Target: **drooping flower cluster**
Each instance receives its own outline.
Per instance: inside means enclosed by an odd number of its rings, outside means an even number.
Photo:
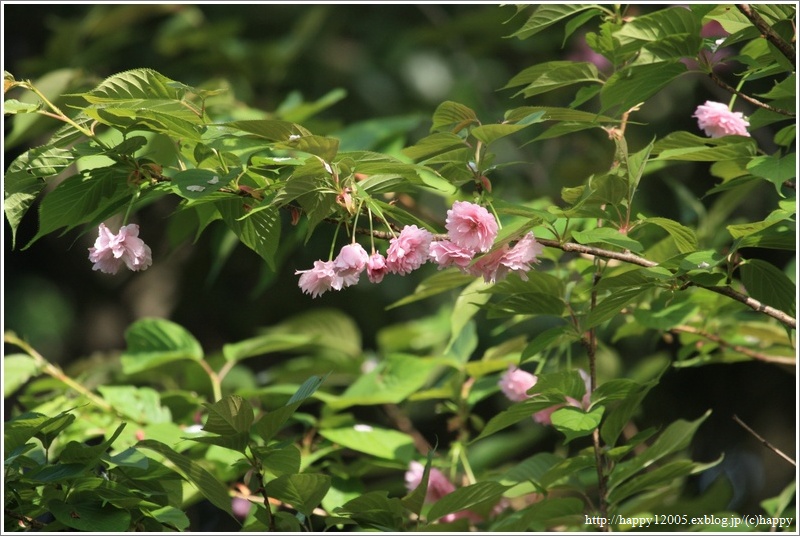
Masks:
[[[511,365],[498,381],[498,385],[506,397],[513,402],[519,402],[532,397],[527,392],[537,384],[538,377],[530,373],[517,368]],[[551,425],[551,415],[557,410],[568,405],[586,410],[590,405],[591,387],[589,374],[579,368],[579,372],[585,384],[585,393],[581,401],[568,396],[565,397],[566,403],[555,405],[535,413],[532,417],[538,424]]]
[[[531,232],[519,239],[512,248],[507,242],[492,250],[499,228],[498,222],[486,208],[470,202],[456,201],[447,213],[446,224],[447,238],[438,240],[427,230],[413,225],[405,226],[398,235],[391,239],[385,258],[380,252],[374,252],[370,255],[357,243],[345,246],[334,261],[315,261],[313,268],[294,272],[300,275],[299,285],[303,292],[316,297],[331,289],[338,290],[357,283],[361,272],[366,269],[369,281],[373,283],[380,283],[387,274],[407,275],[429,261],[435,262],[440,269],[454,267],[473,276],[482,276],[487,283],[504,279],[511,272],[517,273],[523,280],[527,280],[526,273],[544,249]]]
[[[124,263],[131,271],[139,271],[147,269],[152,263],[152,255],[150,247],[146,245],[142,239],[138,238],[139,226],[135,224],[131,224],[121,227],[117,235],[113,234],[102,222],[99,227],[98,236],[93,247],[89,247],[89,260],[94,263],[93,270],[99,270],[104,273],[115,275]]]
[[[750,135],[747,129],[750,123],[746,120],[741,112],[733,112],[723,103],[708,101],[698,107],[692,117],[698,118],[698,127],[703,130],[708,137],[715,138],[722,137],[728,135],[737,135],[749,137]]]

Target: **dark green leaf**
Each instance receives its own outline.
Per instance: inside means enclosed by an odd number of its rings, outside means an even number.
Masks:
[[[589,62],[555,61],[535,65],[524,70],[511,79],[505,87],[505,89],[525,85],[524,89],[518,92],[518,96],[521,92],[526,97],[530,97],[572,85],[585,82],[602,83],[595,65]]]
[[[542,4],[537,6],[534,12],[522,27],[510,36],[525,39],[534,35],[563,19],[585,10],[597,8],[599,6],[592,4]]]
[[[163,443],[153,440],[144,440],[137,443],[136,447],[152,450],[162,455],[175,465],[175,471],[192,483],[199,492],[214,505],[233,517],[231,506],[231,500],[226,486],[207,470],[191,459],[175,451]]]
[[[572,231],[572,236],[577,242],[582,244],[603,243],[619,247],[637,253],[641,253],[644,249],[641,243],[628,237],[617,230],[609,227],[599,227],[585,231]]]
[[[388,497],[388,491],[371,491],[351,500],[333,511],[340,516],[347,516],[356,521],[362,527],[376,529],[382,531],[397,531],[402,525],[404,517],[403,507],[400,499]]]
[[[254,251],[265,260],[271,269],[275,270],[275,256],[280,241],[281,223],[277,208],[270,206],[270,200],[266,199],[257,206],[250,206],[239,198],[215,201],[215,204],[226,224],[237,236],[243,244]]]
[[[465,510],[484,502],[499,500],[504,492],[511,487],[493,481],[483,481],[467,486],[459,488],[442,498],[433,505],[428,513],[429,520],[436,520],[448,514]]]
[[[203,431],[223,435],[228,435],[245,432],[249,432],[254,419],[254,414],[252,406],[244,399],[237,395],[228,395],[213,404],[204,404],[208,412],[207,419],[203,427]]]
[[[679,62],[658,62],[653,64],[637,65],[621,70],[614,74],[607,80],[600,93],[601,107],[601,112],[605,112],[611,109],[615,109],[617,113],[622,114],[636,105],[644,102],[680,75],[686,72],[686,66]]]
[[[793,316],[795,312],[797,291],[795,283],[790,280],[786,274],[768,262],[758,259],[750,259],[741,265],[739,269],[742,282],[752,298],[777,308]]]
[[[629,288],[617,290],[612,294],[602,299],[593,310],[590,311],[582,325],[582,329],[588,329],[603,323],[617,315],[622,309],[638,299],[646,290],[645,288]]]
[[[265,493],[269,496],[290,504],[294,508],[308,517],[320,503],[330,487],[332,478],[326,475],[304,473],[300,474],[285,474],[265,484]]]
[[[187,331],[179,325],[167,320],[156,318],[145,318],[137,321],[129,327],[125,334],[127,349],[121,358],[123,370],[126,374],[132,374],[171,362],[181,360],[191,360],[198,361],[203,358],[203,352],[198,341]]]
[[[122,422],[107,440],[98,445],[90,446],[75,441],[71,441],[66,445],[59,458],[60,461],[66,463],[81,463],[90,467],[96,463],[100,458],[111,446],[126,426],[126,422]]]
[[[667,231],[673,239],[678,250],[682,253],[689,253],[694,251],[698,248],[697,238],[693,230],[673,220],[661,217],[651,217],[640,221],[643,224],[653,224],[658,226]]]
[[[442,131],[447,131],[456,134],[461,130],[470,126],[474,123],[478,123],[477,117],[474,111],[470,108],[462,104],[451,101],[445,101],[438,106],[433,115],[433,123],[431,127],[431,132]]]
[[[47,507],[56,519],[68,527],[84,532],[94,531],[107,534],[112,533],[126,532],[130,529],[131,513],[127,510],[118,508],[106,503],[99,502],[95,503],[68,504],[58,500],[52,500],[47,503]]]

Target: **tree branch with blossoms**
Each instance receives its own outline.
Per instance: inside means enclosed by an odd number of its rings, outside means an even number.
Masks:
[[[712,81],[725,90],[740,97],[744,100],[754,105],[773,112],[790,117],[796,117],[796,113],[780,108],[772,106],[750,96],[724,82],[714,71],[708,73],[708,74]]]

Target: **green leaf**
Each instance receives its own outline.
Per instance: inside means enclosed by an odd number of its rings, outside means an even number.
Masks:
[[[686,448],[690,443],[697,429],[707,419],[711,412],[710,410],[695,421],[678,420],[669,425],[650,447],[630,460],[618,464],[611,473],[609,481],[609,491],[611,492],[623,482],[651,464],[675,452]]]
[[[304,400],[313,395],[322,384],[325,378],[317,376],[312,376],[303,383],[289,400],[286,405],[276,410],[264,414],[254,425],[254,431],[267,443],[282,427],[285,423],[294,413]]]
[[[140,372],[175,361],[184,360],[200,361],[203,357],[203,351],[198,341],[187,331],[179,325],[167,320],[156,318],[145,318],[137,321],[128,328],[125,334],[127,349],[121,357],[124,374],[132,374]]]
[[[90,446],[74,441],[69,442],[61,453],[59,459],[60,462],[69,463],[81,463],[88,467],[94,466],[97,462],[106,452],[126,427],[126,423],[122,421],[111,436],[105,441],[97,445]]]
[[[739,267],[740,277],[750,297],[768,305],[775,307],[793,316],[795,312],[797,291],[795,283],[790,280],[785,273],[768,262],[758,259],[749,259]]]
[[[582,244],[603,243],[619,247],[637,253],[641,253],[644,249],[641,243],[628,237],[617,230],[609,227],[599,227],[585,231],[572,231],[572,236],[577,242]]]
[[[622,114],[636,105],[644,102],[667,85],[674,79],[686,71],[686,66],[679,62],[658,62],[649,64],[633,66],[614,73],[606,82],[600,94],[601,106],[601,113],[614,108],[618,114]]]
[[[227,185],[231,177],[221,176],[219,172],[205,169],[189,169],[175,174],[171,180],[171,184],[178,195],[190,200],[202,198],[212,193],[216,192],[221,188]]]
[[[268,447],[270,448],[257,449],[255,453],[261,461],[262,466],[264,470],[276,476],[280,476],[286,474],[295,474],[300,472],[301,464],[301,454],[298,448],[291,444],[280,448]]]
[[[668,232],[673,239],[678,250],[682,253],[689,253],[697,250],[698,246],[697,238],[693,230],[671,219],[660,217],[650,217],[640,221],[641,224],[651,224],[656,225]]]
[[[557,404],[565,402],[563,396],[552,398],[548,396],[537,396],[512,405],[507,409],[493,416],[472,443],[494,434],[524,419],[529,418],[535,413],[542,410],[547,409]]]
[[[37,233],[25,247],[29,247],[40,238],[65,226],[65,232],[79,225],[93,220],[98,215],[107,210],[109,206],[118,206],[130,199],[132,192],[126,181],[128,173],[120,164],[111,167],[87,170],[81,174],[70,177],[63,181],[43,199],[39,209],[39,228]]]
[[[363,453],[380,458],[397,461],[407,464],[414,458],[416,450],[412,438],[408,435],[394,430],[370,426],[361,424],[345,428],[329,429],[320,429],[319,434],[335,444]]]
[[[312,135],[310,131],[297,124],[282,120],[243,120],[225,123],[220,126],[242,131],[248,133],[253,134],[271,141],[282,142],[288,142],[292,136],[302,137]]]
[[[181,99],[184,93],[174,87],[174,81],[151,69],[135,69],[116,74],[107,78],[99,85],[88,93],[79,94],[90,103],[103,103],[135,99]]]
[[[510,37],[516,37],[520,39],[525,39],[534,35],[563,19],[585,10],[598,8],[596,4],[542,4],[537,7],[533,13],[521,28],[514,32]]]
[[[777,155],[755,157],[750,160],[747,165],[747,170],[755,176],[763,178],[771,182],[775,185],[777,192],[781,195],[781,189],[785,181],[795,178],[797,173],[796,169],[797,165],[796,153],[792,152],[781,157]]]
[[[270,269],[275,270],[275,257],[280,241],[281,223],[277,208],[270,206],[270,199],[266,199],[256,206],[248,207],[241,199],[224,199],[214,203],[228,227],[234,232],[243,244],[254,251],[267,262]]]
[[[432,506],[428,513],[428,519],[432,521],[440,518],[448,514],[465,510],[485,502],[499,500],[504,492],[511,487],[494,481],[483,481],[464,487],[458,488],[451,493],[443,497]]]
[[[163,443],[153,440],[142,440],[137,443],[136,447],[151,450],[160,454],[169,460],[176,467],[174,470],[193,485],[200,493],[214,505],[235,518],[231,508],[231,500],[226,486],[207,470],[191,459],[175,451]]]
[[[204,431],[221,435],[231,435],[244,432],[249,432],[254,419],[254,414],[253,409],[249,402],[237,395],[228,395],[213,404],[204,404],[208,412],[207,419],[203,427]]]
[[[403,149],[402,153],[413,160],[418,161],[450,150],[464,148],[465,141],[457,135],[450,133],[436,133],[421,139],[411,146]]]
[[[43,103],[25,103],[15,99],[5,99],[3,105],[3,115],[11,115],[29,113],[34,113],[43,107]]]
[[[129,531],[131,522],[131,513],[127,510],[116,507],[104,502],[73,504],[68,504],[58,500],[52,500],[47,503],[48,509],[59,522],[78,531],[87,532],[95,531],[108,534]]]
[[[662,307],[652,307],[649,309],[638,308],[633,311],[634,319],[640,324],[651,329],[664,330],[668,330],[675,326],[683,323],[697,312],[699,308],[697,304],[686,301],[685,301]]]
[[[424,386],[433,370],[442,365],[437,359],[426,359],[411,355],[397,354],[391,354],[372,371],[358,377],[341,395],[337,400],[332,401],[327,405],[334,409],[341,409],[354,405],[397,404],[401,402]]]
[[[580,526],[584,519],[584,505],[583,500],[576,498],[549,497],[545,500],[540,501],[515,512],[493,525],[493,530],[501,533],[524,532],[528,531],[545,532],[556,526]]]
[[[539,112],[535,120],[523,124],[519,123],[515,124],[497,124],[483,125],[472,129],[471,134],[477,139],[488,145],[501,138],[515,133],[534,123],[543,121],[544,112]]]
[[[595,65],[589,62],[556,61],[530,66],[515,76],[506,84],[505,89],[521,86],[527,86],[514,95],[524,94],[527,98],[575,84],[589,82],[603,84]]]
[[[166,506],[150,511],[146,513],[161,524],[173,527],[179,531],[184,531],[189,528],[190,522],[186,514],[178,508],[171,506]]]
[[[329,353],[352,358],[359,358],[362,354],[361,334],[354,320],[340,310],[329,308],[315,308],[293,316],[270,329],[267,333],[303,335],[313,338],[314,346],[317,351],[323,353]]]
[[[633,43],[641,42],[644,47],[660,59],[664,60],[685,57],[694,57],[697,53],[701,44],[700,30],[701,26],[698,18],[690,11],[681,7],[672,7],[655,11],[646,15],[640,16],[623,25],[621,29],[613,34],[623,48]]]
[[[275,146],[281,148],[299,151],[318,156],[326,162],[332,162],[338,153],[339,143],[338,139],[314,135],[301,136],[291,137],[287,140]]]
[[[312,512],[321,502],[331,485],[331,477],[319,474],[302,473],[304,474],[285,474],[265,484],[265,493],[269,496],[287,503],[306,516],[311,516]]]
[[[587,412],[575,407],[569,406],[556,410],[551,416],[551,421],[554,427],[566,436],[565,444],[569,442],[573,439],[586,436],[592,433],[599,425],[604,412],[604,407],[598,406]]]
[[[536,336],[526,347],[523,351],[520,358],[520,363],[524,363],[534,358],[540,353],[551,348],[554,348],[564,343],[575,341],[578,337],[573,328],[568,325],[563,325],[548,329]]]
[[[756,154],[756,142],[751,138],[739,136],[726,136],[718,138],[704,138],[685,131],[677,131],[669,134],[654,144],[653,153],[657,155],[657,160],[698,161],[715,161],[738,160]]]
[[[149,387],[137,387],[129,385],[100,385],[98,390],[109,404],[122,414],[138,423],[165,423],[173,421],[169,408],[162,407],[159,392]]]
[[[335,509],[334,513],[339,516],[347,516],[355,521],[363,528],[372,528],[381,531],[397,531],[402,525],[404,518],[404,513],[401,501],[397,498],[388,496],[388,491],[371,491],[349,501],[340,507]]]
[[[314,336],[310,334],[268,333],[262,335],[234,343],[225,344],[223,347],[223,354],[228,361],[240,361],[249,358],[277,352],[300,349],[307,346],[315,340]]]
[[[45,449],[49,449],[51,444],[59,434],[76,420],[76,416],[68,410],[53,417],[47,419],[38,426],[33,435],[41,441]]]
[[[434,296],[466,285],[475,280],[475,277],[455,270],[446,270],[437,272],[423,280],[416,288],[414,292],[388,306],[387,310],[402,306]]]
[[[677,479],[704,471],[718,465],[722,460],[724,456],[720,456],[717,460],[706,464],[695,463],[690,460],[676,460],[632,478],[609,493],[608,499],[610,503],[618,503],[637,493],[669,485]]]
[[[16,248],[16,232],[23,217],[47,183],[42,179],[56,175],[60,173],[74,162],[74,158],[70,150],[45,146],[28,150],[14,160],[9,166],[4,176],[3,184],[4,190],[4,211],[12,231],[12,246]]]
[[[39,374],[40,368],[36,361],[30,356],[25,354],[9,354],[3,357],[3,377],[4,387],[3,394],[5,399],[11,396],[31,378]]]
[[[474,123],[479,123],[477,116],[472,109],[462,104],[452,101],[445,101],[438,106],[433,115],[433,123],[431,127],[431,132],[442,131],[451,132],[456,135],[462,129],[467,128]]]
[[[429,450],[421,479],[417,487],[400,500],[404,507],[413,513],[419,516],[422,510],[427,493],[430,473],[434,452],[434,450]]]
[[[601,300],[594,309],[590,311],[581,327],[586,330],[601,324],[617,315],[622,309],[638,299],[648,289],[644,288],[628,288],[617,290],[612,294]]]

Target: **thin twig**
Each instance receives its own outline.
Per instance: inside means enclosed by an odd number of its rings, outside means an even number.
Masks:
[[[712,341],[726,348],[729,348],[754,359],[770,363],[781,364],[795,366],[797,361],[794,357],[784,356],[776,356],[764,354],[755,351],[747,347],[731,343],[725,340],[719,336],[690,326],[680,325],[672,328],[670,331],[677,333],[688,333],[697,335]]]
[[[780,108],[774,107],[756,99],[744,93],[729,85],[718,77],[714,72],[710,72],[708,77],[718,85],[725,90],[735,94],[750,103],[754,105],[779,114],[791,117],[795,117],[796,113]]]
[[[735,413],[732,417],[735,422],[736,422],[757,439],[766,447],[791,464],[796,467],[796,461],[794,460],[783,452],[775,447],[764,438],[757,433],[740,419]]]
[[[796,67],[795,48],[774,31],[770,25],[754,10],[747,4],[737,4],[737,9],[748,18],[764,37],[774,45],[791,63],[793,67]]]
[[[29,528],[37,529],[41,529],[46,528],[47,525],[32,518],[17,513],[7,508],[4,508],[4,513],[8,516],[13,518],[24,524]]]

